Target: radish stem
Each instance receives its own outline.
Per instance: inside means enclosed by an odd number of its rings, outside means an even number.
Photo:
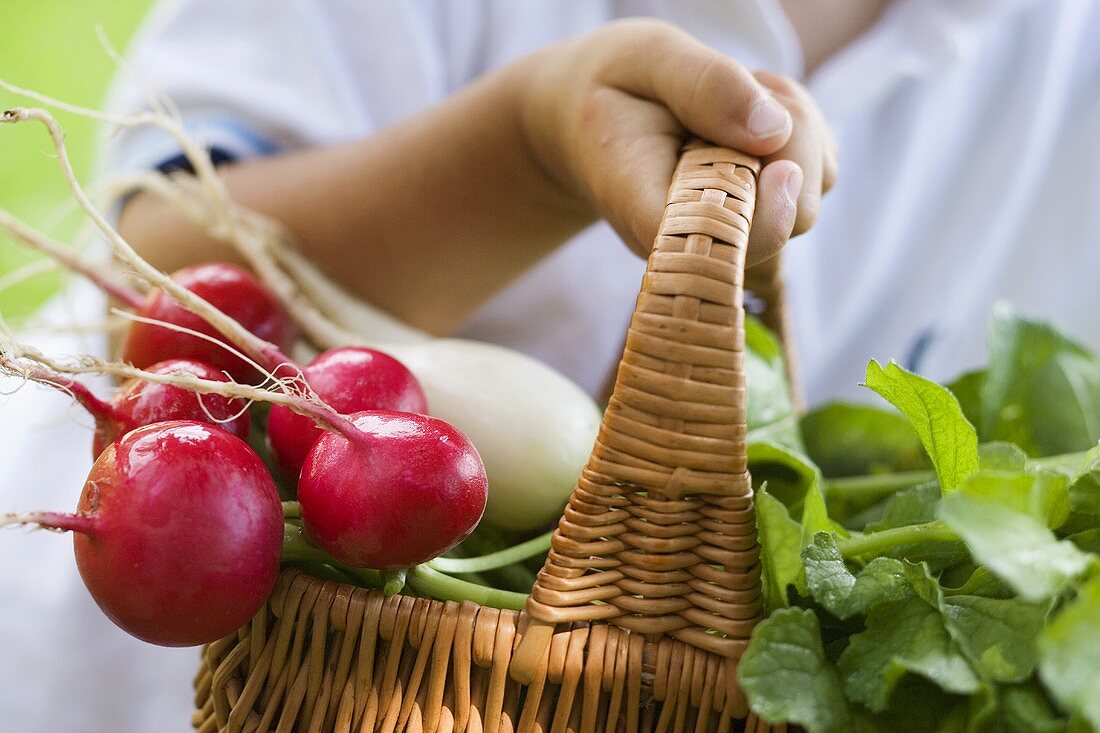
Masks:
[[[95,396],[88,387],[72,378],[32,362],[23,363],[3,353],[0,357],[0,371],[31,380],[69,394],[97,420],[109,419],[117,417],[115,406]]]
[[[38,528],[50,531],[61,532],[72,531],[87,535],[95,535],[97,526],[95,516],[88,514],[72,514],[52,512],[31,512],[22,514],[10,514],[0,515],[0,527],[13,526],[34,525]]]
[[[454,578],[436,571],[425,565],[417,566],[408,570],[380,572],[367,569],[352,568],[335,561],[320,549],[309,543],[300,526],[287,522],[284,526],[284,537],[282,559],[284,563],[319,564],[329,566],[343,573],[353,576],[359,584],[369,588],[382,589],[388,596],[402,591],[405,586],[421,595],[442,600],[469,601],[498,608],[522,610],[526,601],[527,595],[484,586]]]
[[[384,582],[383,589],[384,595],[391,596],[398,594],[404,589],[407,579],[408,571],[404,569],[385,571],[381,575]]]
[[[824,483],[824,490],[827,502],[830,506],[830,516],[835,516],[835,510],[844,507],[867,507],[900,491],[936,480],[936,473],[930,470],[867,475],[826,479]],[[1053,470],[1075,470],[1087,456],[1087,452],[1070,453],[1033,459],[1028,462],[1033,466]]]
[[[502,609],[522,610],[528,598],[527,594],[506,591],[474,584],[448,576],[425,565],[419,565],[409,570],[408,587],[419,594],[442,600],[467,601]]]
[[[0,210],[0,226],[13,240],[49,257],[71,271],[86,277],[110,296],[135,309],[143,304],[144,296],[129,286],[119,281],[111,271],[92,262],[15,218],[6,211]]]
[[[871,554],[877,555],[903,545],[921,542],[960,542],[961,540],[941,519],[926,523],[894,528],[841,540],[838,545],[842,555],[849,559]]]
[[[447,574],[466,573],[477,573],[504,567],[538,555],[550,549],[553,530],[519,544],[499,551],[476,557],[458,558],[437,557],[426,564],[432,569]]]
[[[167,275],[146,262],[112,226],[90,200],[75,176],[64,142],[64,137],[59,125],[50,113],[42,109],[15,108],[2,113],[0,123],[39,122],[45,126],[54,144],[58,162],[68,184],[80,206],[108,241],[117,257],[151,285],[160,289],[206,321],[236,345],[262,363],[273,366],[291,362],[276,346],[253,335],[207,301],[176,283]]]
[[[16,344],[12,350],[19,359],[30,361],[63,374],[100,374],[126,379],[137,379],[149,382],[174,385],[200,394],[212,394],[282,405],[293,411],[311,418],[326,430],[338,433],[352,440],[363,440],[362,434],[352,422],[315,397],[309,398],[294,393],[291,388],[280,382],[281,392],[237,383],[208,380],[185,374],[160,374],[118,362],[113,362],[91,356],[81,356],[78,364],[66,364],[51,358],[32,348]]]

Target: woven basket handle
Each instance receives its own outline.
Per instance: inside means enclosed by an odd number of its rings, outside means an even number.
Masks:
[[[762,610],[752,489],[746,458],[746,396],[743,371],[744,327],[743,292],[745,254],[755,201],[758,160],[731,150],[695,143],[686,146],[675,172],[664,216],[651,253],[614,386],[595,447],[553,537],[552,548],[525,608],[531,620],[511,665],[513,678],[528,681],[545,652],[556,623],[603,620],[656,639],[664,634],[727,657],[739,657]]]

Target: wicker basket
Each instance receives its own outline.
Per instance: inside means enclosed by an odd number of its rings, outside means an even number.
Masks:
[[[355,731],[768,731],[749,710],[736,682],[736,664],[763,612],[752,489],[747,469],[742,286],[746,244],[755,201],[756,160],[734,151],[696,144],[682,154],[630,327],[613,393],[593,452],[554,535],[553,547],[523,613],[376,592],[319,580],[292,569],[284,572],[264,611],[235,635],[206,646],[196,684],[195,727],[202,731]]]

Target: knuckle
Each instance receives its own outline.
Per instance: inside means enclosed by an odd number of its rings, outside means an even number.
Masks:
[[[796,215],[794,226],[792,232],[792,236],[804,233],[812,228],[817,220],[819,212],[819,199],[815,196],[804,196],[800,202]]]
[[[765,71],[759,71],[755,73],[756,78],[764,85],[773,91],[781,94],[796,97],[808,96],[808,91],[800,83],[789,77],[771,72]]]
[[[744,100],[753,98],[759,94],[756,84],[745,67],[735,60],[708,49],[708,53],[695,58],[696,68],[692,73],[685,75],[685,79],[693,79],[685,89],[687,102],[690,109],[704,113],[709,111],[708,116],[721,113],[723,116],[740,117],[739,105],[744,104]]]
[[[685,35],[683,31],[671,23],[661,20],[650,18],[629,18],[611,22],[605,27],[609,32],[626,40],[640,45],[665,44],[676,38]]]
[[[583,130],[591,131],[595,128],[601,128],[610,117],[613,102],[607,88],[598,86],[590,89],[581,95],[578,106],[580,123]]]

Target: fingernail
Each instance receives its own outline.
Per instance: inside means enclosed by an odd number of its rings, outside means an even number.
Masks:
[[[784,182],[784,191],[791,206],[796,206],[798,198],[800,194],[804,177],[801,168],[795,166],[788,174]]]
[[[756,103],[751,112],[748,121],[749,132],[757,138],[768,138],[784,132],[790,123],[790,116],[786,109],[769,97],[764,97]]]

